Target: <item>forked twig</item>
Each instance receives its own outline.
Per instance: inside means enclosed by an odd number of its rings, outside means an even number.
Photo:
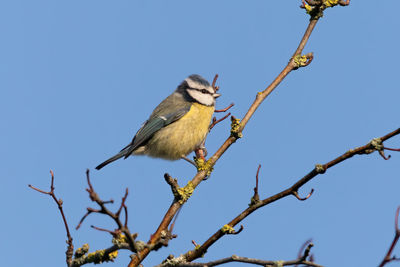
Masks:
[[[216,117],[213,117],[212,123],[211,123],[209,127],[209,131],[211,131],[211,130],[214,126],[220,122],[221,122],[227,118],[232,114],[230,113],[227,114],[221,118],[217,120]]]
[[[116,213],[111,212],[105,205],[113,202],[113,200],[108,201],[104,201],[99,197],[92,184],[90,180],[89,171],[88,169],[86,172],[88,187],[90,187],[85,190],[89,193],[89,196],[92,201],[97,203],[100,209],[95,209],[88,207],[85,215],[81,219],[77,227],[77,230],[81,226],[84,220],[92,213],[97,213],[104,214],[110,217],[114,220],[118,227],[118,229],[113,231],[103,229],[98,227],[92,226],[92,228],[99,230],[108,232],[114,236],[118,235],[120,233],[124,234],[132,252],[137,252],[138,250],[136,246],[135,240],[136,234],[132,235],[129,230],[127,226],[127,214],[128,216],[127,209],[125,204],[128,194],[128,189],[125,190],[125,193],[121,200],[121,204]],[[125,215],[125,220],[123,224],[119,216],[123,208],[124,209]]]
[[[51,182],[50,191],[47,192],[33,186],[29,184],[28,187],[29,187],[34,190],[43,194],[50,195],[56,203],[61,214],[64,224],[66,231],[67,236],[67,240],[66,242],[68,245],[66,253],[66,260],[67,266],[71,265],[74,247],[73,244],[73,239],[70,233],[67,221],[62,207],[63,203],[62,199],[57,199],[57,198],[54,191],[55,191],[54,182],[54,174],[52,170],[50,170],[51,178]]]

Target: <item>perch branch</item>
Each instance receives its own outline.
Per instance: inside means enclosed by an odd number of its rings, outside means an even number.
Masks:
[[[211,169],[218,160],[233,143],[240,137],[243,130],[254,113],[261,104],[291,71],[296,69],[300,66],[295,62],[295,58],[300,56],[310,36],[318,21],[318,18],[310,20],[310,21],[304,34],[297,48],[289,62],[286,66],[270,85],[263,91],[258,93],[257,94],[256,98],[244,117],[240,122],[240,126],[236,135],[231,134],[221,146],[207,162]],[[179,210],[182,205],[178,200],[174,199],[168,210],[162,220],[155,233],[152,235],[145,248],[132,257],[128,267],[134,267],[139,265],[147,256],[150,253],[151,249],[159,240],[163,231],[167,229],[177,211]],[[205,178],[210,170],[200,170],[191,181],[194,190]],[[308,65],[311,61],[311,57],[309,53],[306,59]],[[215,87],[215,82],[212,83]]]

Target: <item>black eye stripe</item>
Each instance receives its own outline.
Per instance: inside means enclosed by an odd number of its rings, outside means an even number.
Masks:
[[[205,89],[201,89],[188,87],[188,89],[190,89],[198,91],[204,94],[208,94],[212,95],[212,93]]]

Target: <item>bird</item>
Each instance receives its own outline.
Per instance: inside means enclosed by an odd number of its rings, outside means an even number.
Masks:
[[[166,98],[154,109],[149,118],[136,133],[131,142],[118,153],[97,166],[96,169],[99,170],[105,166],[123,157],[125,159],[132,155],[145,155],[156,158],[160,158],[170,160],[177,160],[183,158],[195,150],[201,147],[209,131],[209,127],[215,108],[216,99],[220,96],[205,78],[197,74],[192,74],[182,81],[173,93]]]

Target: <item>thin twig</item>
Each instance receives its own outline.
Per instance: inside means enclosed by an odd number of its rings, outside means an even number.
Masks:
[[[79,222],[75,229],[78,230],[81,226],[83,222],[86,218],[87,216],[93,212],[100,212],[100,210],[96,210],[92,208],[88,207],[87,210],[86,214],[83,216],[82,217]]]
[[[256,175],[256,185],[254,189],[254,196],[258,196],[259,195],[258,193],[259,177],[259,173],[261,166],[261,164],[259,164]]]
[[[133,236],[127,226],[127,217],[125,219],[124,225],[120,218],[120,214],[123,208],[125,211],[125,215],[127,216],[127,212],[125,202],[128,195],[128,189],[126,189],[124,197],[122,197],[121,205],[120,206],[116,213],[111,212],[105,205],[113,202],[112,200],[106,201],[101,200],[90,181],[89,170],[86,171],[87,182],[89,187],[86,190],[89,194],[90,199],[95,202],[99,205],[100,209],[87,208],[87,213],[83,216],[78,225],[77,229],[79,228],[87,216],[93,213],[99,213],[104,214],[112,218],[118,226],[118,230],[124,234],[126,238],[132,252],[137,252],[136,244]],[[106,232],[112,233],[116,233],[116,231],[108,231]],[[98,230],[102,228],[92,227]]]
[[[121,212],[124,206],[125,207],[126,207],[125,204],[126,199],[128,195],[128,188],[126,188],[125,194],[123,198],[122,199],[120,207],[118,210],[115,214],[118,218],[119,217]]]
[[[305,241],[300,248],[298,254],[298,259],[301,259],[305,254],[305,250],[306,252],[305,248],[309,246],[312,242],[312,239],[309,239]]]
[[[216,82],[219,76],[217,73],[214,78],[212,84],[213,89],[214,87],[215,92],[219,90],[218,89],[220,88],[216,87]]]
[[[108,233],[112,235],[113,237],[117,237],[120,232],[119,230],[115,230],[113,231],[106,229],[94,226],[95,225],[91,225],[90,227],[99,231],[107,232]]]
[[[385,160],[389,160],[391,157],[391,155],[389,155],[386,157],[383,150],[381,150],[380,152],[379,150],[379,155]]]
[[[225,112],[234,106],[234,103],[231,103],[229,106],[223,109],[215,110],[214,112],[218,113],[223,112]]]
[[[257,169],[256,176],[256,186],[254,188],[254,193],[252,197],[249,205],[253,205],[259,202],[260,201],[258,189],[259,181],[259,174],[261,166],[261,164],[260,163]]]
[[[211,123],[209,127],[209,131],[211,131],[211,130],[214,126],[220,122],[221,122],[227,118],[232,114],[230,113],[227,114],[221,118],[217,120],[216,117],[213,117],[212,123]]]
[[[245,226],[241,225],[240,226],[239,230],[236,231],[236,230],[232,232],[227,233],[227,234],[232,235],[237,235],[243,231],[244,227]]]
[[[314,246],[313,243],[310,242],[307,246],[308,247],[304,250],[304,254],[303,255],[300,259],[301,261],[305,261],[309,255],[312,247]]]
[[[29,184],[28,187],[37,191],[44,194],[50,195],[57,204],[57,205],[62,217],[66,231],[67,236],[67,240],[66,242],[68,245],[66,253],[66,260],[67,266],[71,266],[72,259],[74,247],[73,244],[73,239],[70,233],[68,225],[65,214],[64,213],[62,205],[63,203],[62,199],[57,199],[57,198],[54,191],[55,191],[54,182],[54,174],[52,170],[50,170],[51,178],[51,182],[50,191],[48,192],[44,191],[33,186]]]
[[[400,260],[400,259],[395,257],[396,256],[392,256],[393,251],[400,237],[400,230],[398,220],[399,220],[400,206],[399,206],[396,211],[395,220],[395,235],[393,240],[387,253],[382,261],[379,266],[380,267],[382,267],[388,263],[392,261],[395,261]]]
[[[312,195],[314,191],[313,187],[310,192],[306,197],[302,198],[300,197],[297,191],[294,191],[293,194],[298,200],[303,201],[307,200]]]
[[[384,150],[388,150],[393,151],[400,152],[400,149],[388,148],[389,147],[384,147],[383,146]]]

